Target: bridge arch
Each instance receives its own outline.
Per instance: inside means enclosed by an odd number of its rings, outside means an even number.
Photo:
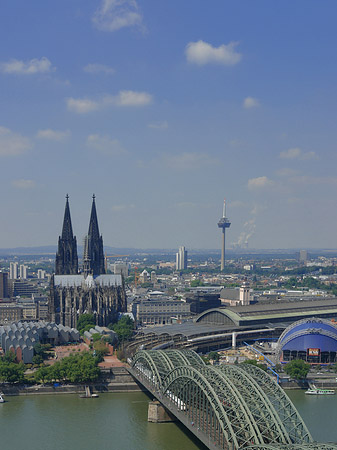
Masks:
[[[206,366],[202,359],[194,352],[189,350],[169,350],[140,350],[134,357],[130,371],[159,401],[182,421],[192,432],[213,449],[285,450],[337,450],[337,444],[320,444],[314,442],[300,415],[283,390],[267,373],[250,364],[214,366]]]
[[[151,384],[162,385],[164,379],[170,371],[171,371],[176,367],[189,365],[194,366],[205,365],[204,361],[194,351],[188,350],[141,350],[143,351],[138,351],[132,361],[132,367],[136,368]]]

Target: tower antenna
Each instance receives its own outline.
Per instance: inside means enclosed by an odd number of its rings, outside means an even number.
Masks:
[[[223,215],[221,219],[220,219],[218,223],[218,227],[222,229],[222,239],[221,258],[221,271],[223,271],[225,266],[225,236],[226,228],[229,228],[231,224],[229,220],[226,216],[226,199],[224,199],[223,210]]]

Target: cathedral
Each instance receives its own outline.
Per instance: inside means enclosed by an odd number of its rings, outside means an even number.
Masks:
[[[99,231],[95,200],[95,195],[93,198],[88,233],[84,240],[83,271],[79,272],[76,238],[73,234],[68,195],[67,194],[62,233],[59,238],[55,264],[55,273],[51,278],[49,298],[49,307],[50,321],[70,327],[76,328],[78,317],[85,313],[93,314],[97,325],[106,326],[117,318],[118,312],[126,312],[126,299],[124,281],[122,275],[105,274],[105,266],[103,244],[103,239]]]

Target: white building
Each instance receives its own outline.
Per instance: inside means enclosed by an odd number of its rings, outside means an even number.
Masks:
[[[46,271],[41,269],[38,269],[37,275],[38,277],[38,279],[45,279],[46,273]]]
[[[19,273],[20,279],[27,279],[27,271],[28,267],[25,265],[21,264],[19,267]]]
[[[10,274],[9,278],[12,279],[18,279],[18,263],[16,262],[11,262],[10,265]]]
[[[187,269],[187,251],[186,251],[184,246],[180,246],[182,247],[179,247],[178,253],[176,253],[176,270],[182,270]]]

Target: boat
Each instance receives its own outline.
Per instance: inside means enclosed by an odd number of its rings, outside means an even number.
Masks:
[[[2,393],[0,393],[0,403],[4,403],[5,401],[5,400]]]
[[[315,387],[317,386],[311,386],[305,393],[305,394],[310,395],[333,395],[335,394],[335,390],[331,389],[322,389]]]

